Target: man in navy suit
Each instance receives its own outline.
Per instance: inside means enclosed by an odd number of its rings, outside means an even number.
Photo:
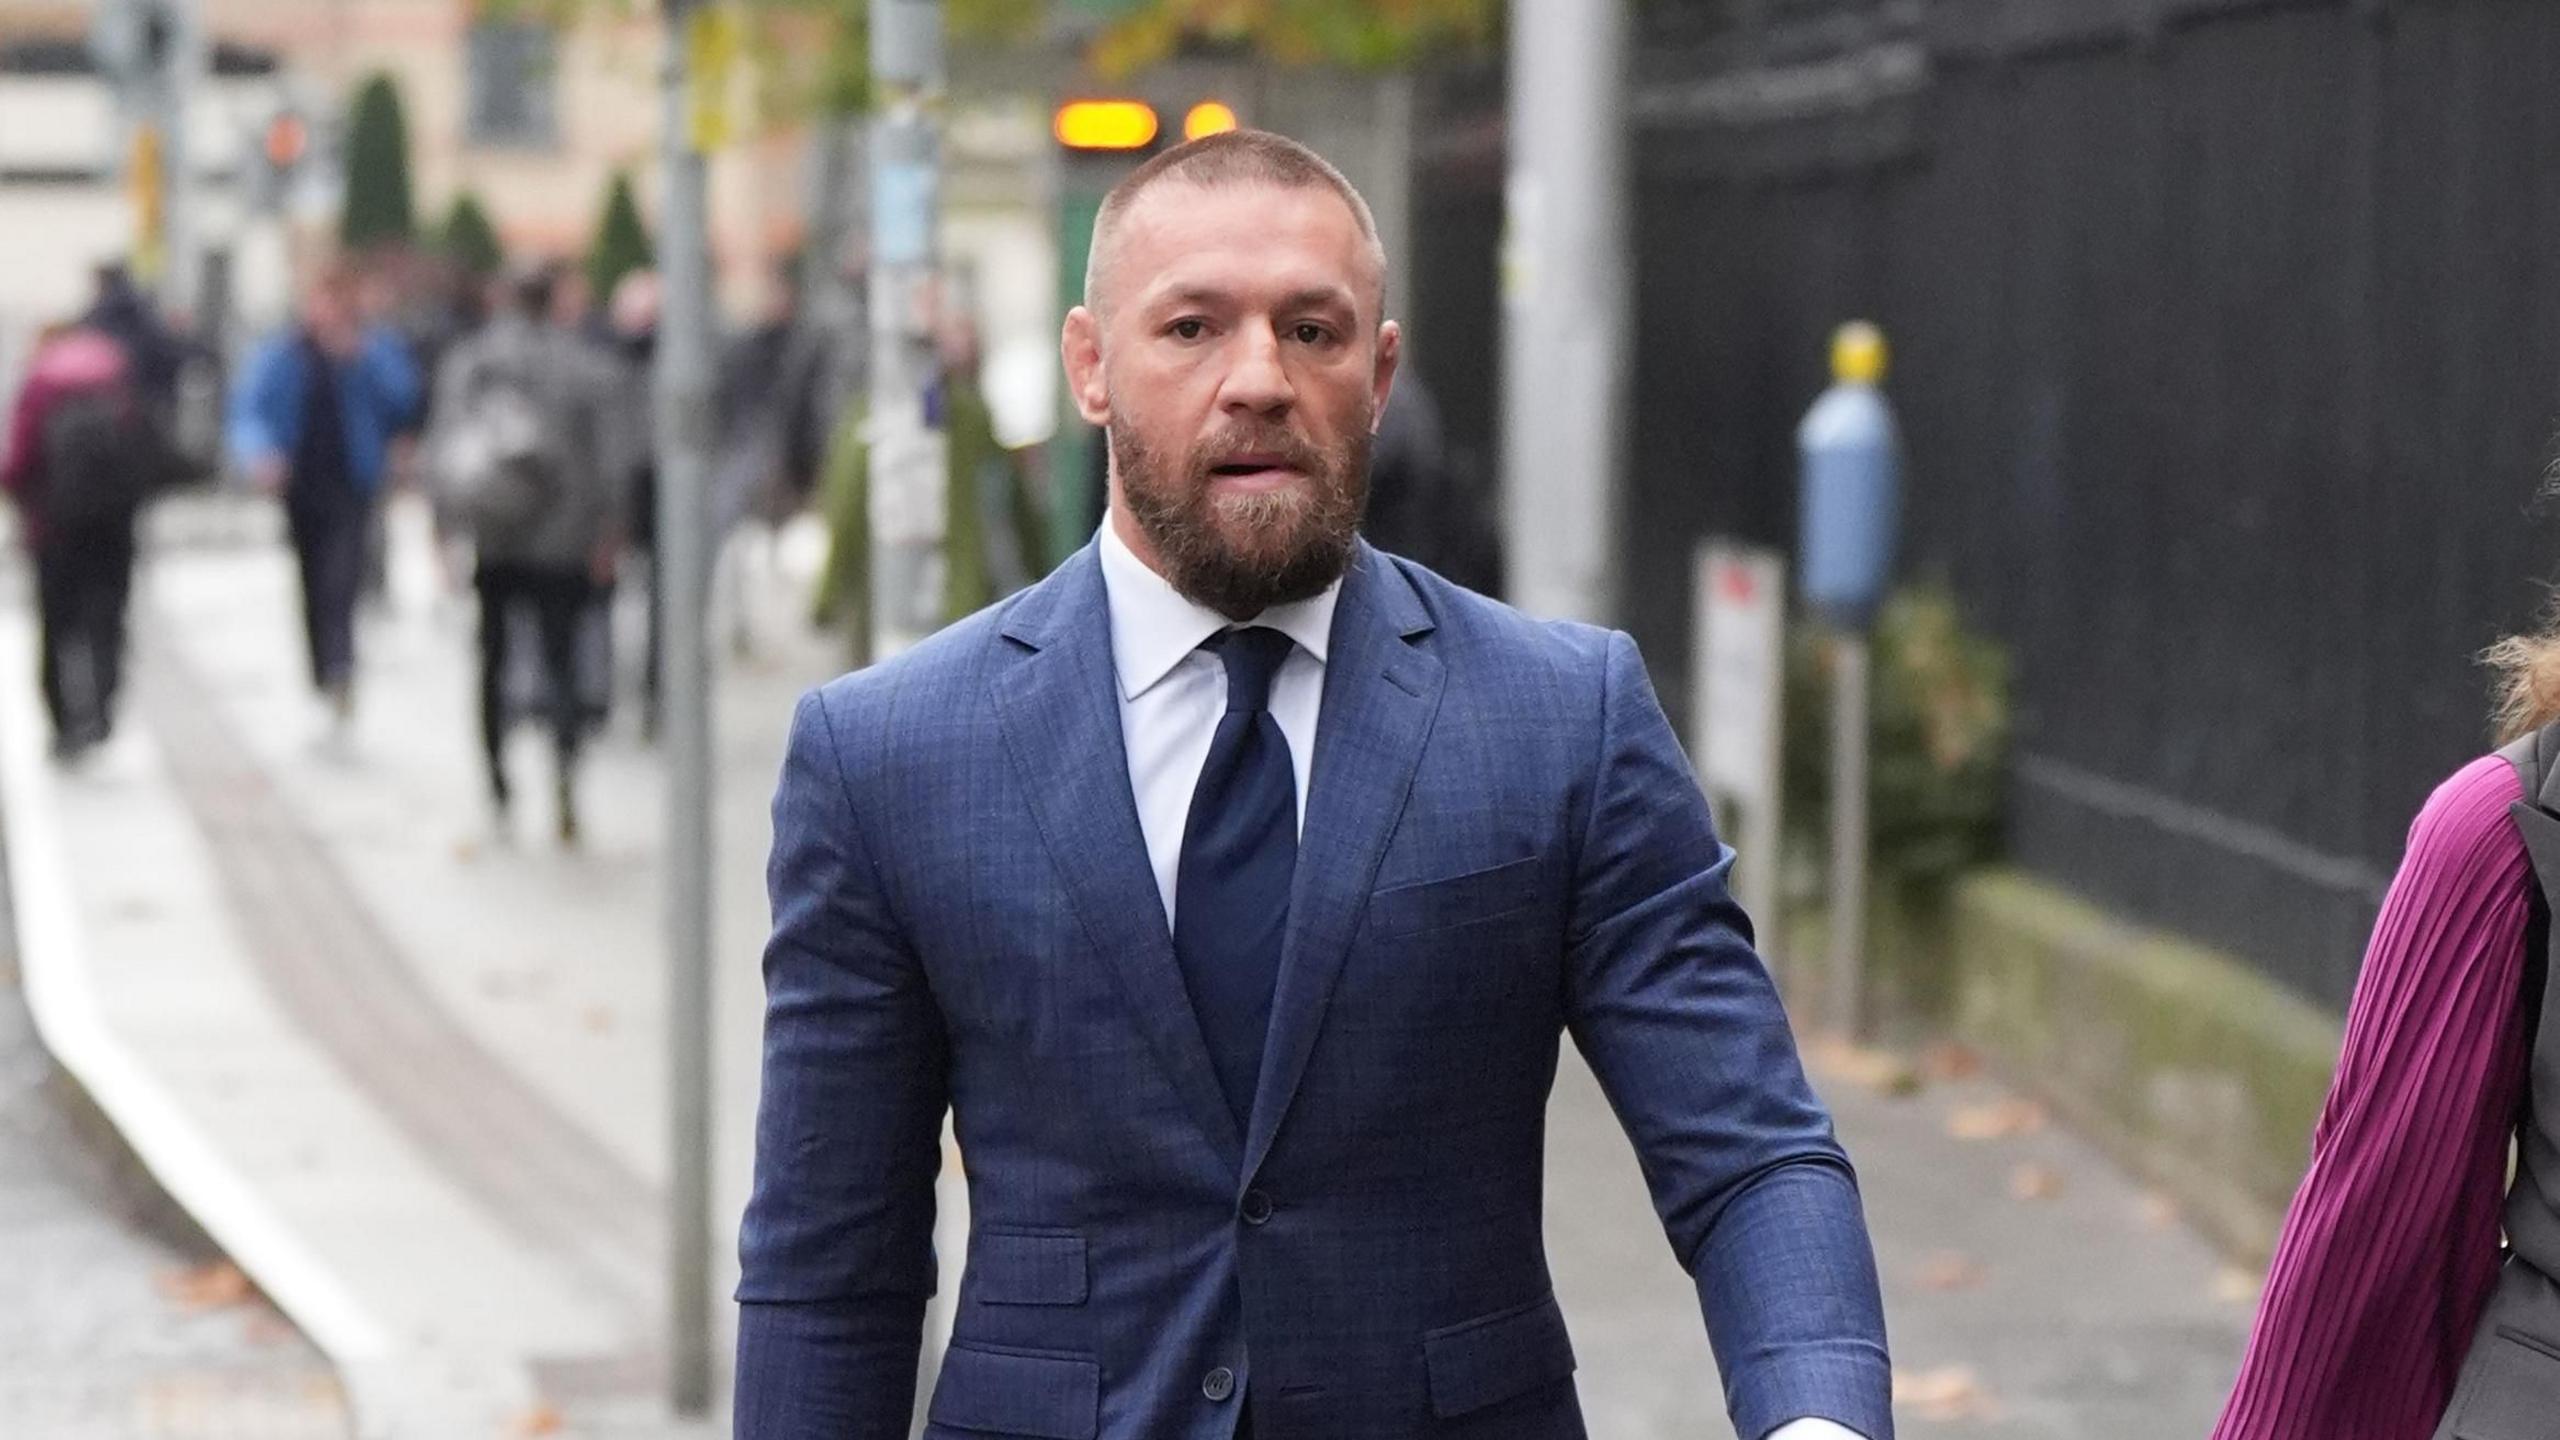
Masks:
[[[1356,192],[1312,151],[1271,135],[1237,131],[1177,147],[1133,172],[1100,211],[1085,296],[1062,337],[1072,394],[1111,442],[1111,512],[1097,540],[1038,587],[801,701],[775,806],[767,1023],[755,1190],[744,1225],[736,1434],[760,1440],[906,1436],[911,1422],[945,1110],[952,1116],[971,1196],[967,1261],[925,1435],[1083,1440],[1561,1440],[1582,1436],[1572,1351],[1542,1253],[1543,1129],[1561,1034],[1569,1028],[1634,1141],[1677,1260],[1694,1279],[1743,1440],[1890,1440],[1889,1375],[1876,1277],[1851,1169],[1801,1072],[1784,1015],[1726,883],[1731,861],[1625,635],[1529,619],[1358,540],[1370,439],[1399,357],[1374,222]]]

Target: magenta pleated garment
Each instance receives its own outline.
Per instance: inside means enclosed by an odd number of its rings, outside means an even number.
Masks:
[[[2521,994],[2532,872],[2508,810],[2521,789],[2510,765],[2492,755],[2468,765],[2435,790],[2412,825],[2405,857],[2378,917],[2350,1010],[2341,1059],[2313,1137],[2311,1164],[2285,1220],[2244,1363],[2213,1440],[2429,1440],[2439,1423],[2501,1257],[2500,1215],[2509,1145],[2525,1077]]]

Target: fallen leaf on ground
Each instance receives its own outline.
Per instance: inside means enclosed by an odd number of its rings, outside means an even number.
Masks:
[[[2164,1195],[2153,1193],[2142,1196],[2136,1207],[2137,1218],[2147,1228],[2155,1230],[2167,1229],[2178,1222],[2181,1213],[2175,1201]]]
[[[2237,1267],[2224,1267],[2216,1276],[2212,1287],[2215,1298],[2223,1303],[2239,1306],[2252,1306],[2258,1301],[2263,1285],[2263,1278],[2255,1272]]]
[[[2046,1109],[2036,1102],[2019,1098],[1961,1107],[1950,1114],[1947,1123],[1947,1133],[1958,1140],[1981,1141],[2030,1134],[2042,1130],[2047,1122]]]
[[[1930,1048],[1922,1058],[1921,1069],[1926,1078],[1936,1081],[1957,1081],[1972,1078],[1980,1074],[1984,1066],[1979,1053],[1962,1044],[1943,1043]]]
[[[2065,1182],[2060,1172],[2050,1166],[2031,1162],[2020,1165],[2013,1170],[2010,1180],[2010,1192],[2013,1198],[2023,1201],[2040,1201],[2055,1198],[2063,1192]]]
[[[566,1423],[559,1411],[545,1402],[535,1406],[521,1414],[510,1428],[510,1436],[525,1440],[534,1437],[554,1435],[562,1432]]]
[[[1987,1271],[1978,1262],[1960,1253],[1948,1251],[1934,1253],[1925,1259],[1917,1277],[1917,1283],[1924,1290],[1945,1292],[1977,1289],[1987,1280]]]
[[[1818,1077],[1854,1084],[1886,1094],[1909,1094],[1917,1090],[1920,1084],[1915,1070],[1904,1057],[1886,1050],[1858,1046],[1834,1037],[1824,1037],[1809,1044],[1804,1051],[1809,1064]]]
[[[254,1286],[235,1264],[225,1260],[161,1273],[156,1286],[164,1298],[188,1310],[215,1310],[244,1303],[255,1295]]]
[[[1971,1367],[1953,1366],[1921,1371],[1895,1370],[1892,1383],[1893,1403],[1928,1421],[1947,1421],[1993,1418],[1998,1409]]]

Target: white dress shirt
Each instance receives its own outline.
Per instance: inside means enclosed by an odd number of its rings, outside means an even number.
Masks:
[[[1129,550],[1107,518],[1098,545],[1109,614],[1120,714],[1132,792],[1169,927],[1173,924],[1179,857],[1191,801],[1227,699],[1223,661],[1198,647],[1233,622],[1184,597]],[[1310,600],[1270,608],[1248,623],[1282,630],[1296,643],[1272,683],[1268,707],[1289,745],[1296,785],[1299,826],[1303,829],[1331,627],[1340,587],[1339,580]],[[1831,1421],[1807,1417],[1780,1427],[1768,1440],[1865,1440]]]
[[[1228,695],[1223,661],[1198,647],[1234,622],[1185,598],[1127,547],[1108,518],[1101,529],[1099,552],[1108,607],[1121,722],[1133,796],[1169,927],[1173,924],[1178,863],[1191,802]],[[1340,580],[1312,599],[1269,608],[1247,624],[1279,629],[1295,642],[1272,682],[1268,705],[1290,749],[1299,823],[1303,827],[1331,628]]]

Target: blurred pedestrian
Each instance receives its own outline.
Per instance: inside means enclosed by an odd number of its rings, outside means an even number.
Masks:
[[[1724,882],[1732,864],[1627,636],[1525,617],[1359,540],[1371,435],[1396,373],[1401,330],[1384,317],[1385,259],[1368,206],[1330,164],[1286,138],[1234,130],[1169,149],[1135,169],[1099,207],[1085,294],[1060,336],[1076,408],[1110,436],[1112,511],[1095,542],[1021,595],[800,701],[775,801],[764,1062],[754,1188],[743,1222],[734,1422],[737,1440],[901,1440],[910,1433],[948,1118],[968,1146],[968,1263],[930,1407],[933,1428],[1110,1440],[1249,1435],[1579,1440],[1586,1429],[1540,1227],[1546,1121],[1567,1028],[1625,1124],[1725,1367],[1734,1430],[1755,1440],[1891,1440],[1890,1373],[1877,1275],[1852,1170],[1803,1074],[1777,993]]]
[[[805,509],[815,491],[818,472],[835,416],[825,413],[828,366],[824,336],[803,317],[798,265],[785,261],[770,271],[765,308],[757,323],[731,341],[724,350],[716,380],[715,522],[721,534],[749,516],[773,525]]]
[[[657,546],[658,468],[654,417],[655,357],[662,301],[661,283],[654,269],[628,271],[615,285],[606,316],[611,341],[623,365],[629,438],[628,497],[625,508],[629,552],[644,562],[647,588],[642,685],[643,734],[654,739],[660,713],[663,667],[664,581]]]
[[[1362,532],[1373,544],[1427,566],[1447,579],[1485,594],[1500,588],[1499,527],[1492,494],[1478,476],[1462,471],[1447,444],[1437,400],[1417,370],[1407,366],[1382,414],[1371,466],[1371,497]]]
[[[136,515],[169,462],[122,345],[96,328],[57,326],[41,337],[10,418],[8,457],[0,485],[19,505],[21,534],[35,565],[41,635],[40,680],[59,758],[69,762],[109,737],[122,678],[127,603],[134,561]]]
[[[437,378],[437,425],[429,446],[439,505],[475,544],[481,669],[480,723],[496,826],[502,838],[511,833],[512,794],[503,751],[513,713],[508,692],[519,616],[525,617],[536,643],[541,701],[554,740],[557,835],[565,846],[581,841],[574,772],[589,722],[582,702],[578,662],[581,627],[611,583],[622,538],[629,420],[623,377],[595,348],[551,321],[563,266],[548,264],[526,268],[509,279],[505,307],[475,336],[450,352]]]
[[[339,741],[352,738],[356,663],[355,618],[372,518],[388,470],[391,439],[421,406],[423,388],[407,344],[387,326],[366,323],[361,314],[355,276],[341,264],[323,266],[304,288],[297,322],[256,350],[233,397],[228,430],[232,459],[260,492],[282,497],[300,569],[305,626],[312,677],[329,705]]]
[[[2310,1166],[2286,1218],[2244,1362],[2214,1440],[2446,1440],[2560,1435],[2560,992],[2552,989],[2550,900],[2560,875],[2560,625],[2497,645],[2487,656],[2501,679],[2500,752],[2468,763],[2436,788],[2418,812],[2365,954],[2334,1079],[2314,1133]]]
[[[109,262],[96,269],[94,301],[79,322],[84,328],[105,335],[120,347],[136,397],[163,435],[173,434],[180,379],[195,346],[167,323],[149,297],[137,287],[123,262]]]
[[[963,303],[940,303],[935,329],[939,377],[929,402],[940,412],[946,443],[943,622],[956,621],[1044,576],[1049,569],[1045,510],[1023,454],[1001,445],[980,381],[983,349],[976,321]],[[813,608],[816,623],[857,634],[857,650],[868,633],[870,609],[869,451],[860,422],[867,410],[858,405],[841,428],[827,467],[824,507],[831,539]]]

